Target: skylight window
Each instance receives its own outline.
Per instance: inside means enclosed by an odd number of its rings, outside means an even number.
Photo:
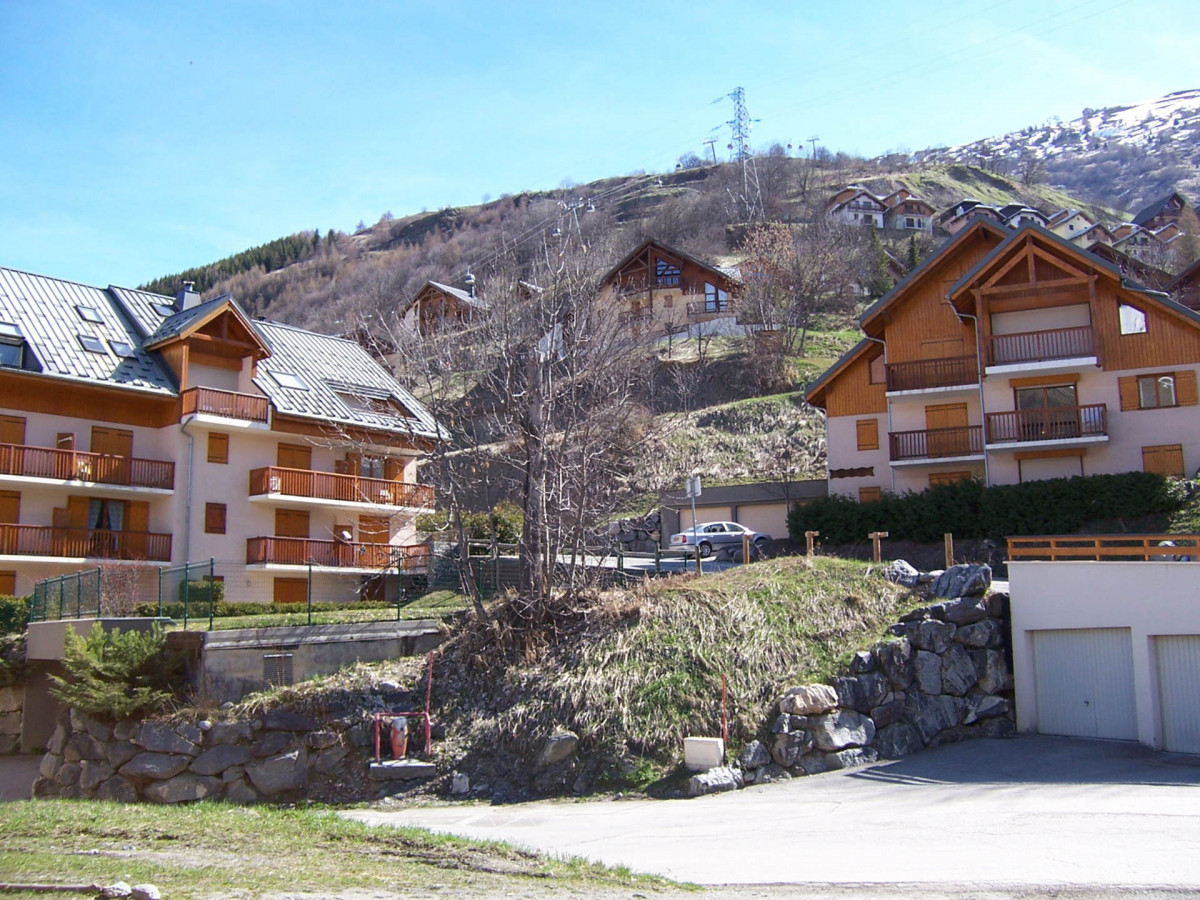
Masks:
[[[24,363],[24,339],[22,331],[18,325],[4,322],[0,322],[0,366],[16,368],[22,368]]]
[[[104,344],[100,339],[90,335],[85,335],[79,334],[77,338],[81,346],[88,352],[107,355],[107,351]]]
[[[5,322],[0,322],[0,338],[7,338],[21,340],[25,337],[19,325]]]
[[[175,314],[176,311],[174,307],[168,304],[158,303],[152,303],[152,308],[163,317],[169,317]]]
[[[77,305],[76,310],[81,319],[91,323],[102,324],[104,321],[97,308],[85,305]]]
[[[308,386],[299,377],[292,373],[284,372],[272,372],[270,376],[282,387],[301,390],[309,390]]]
[[[109,345],[115,355],[121,358],[135,358],[136,355],[132,346],[128,342],[116,340],[110,340]]]

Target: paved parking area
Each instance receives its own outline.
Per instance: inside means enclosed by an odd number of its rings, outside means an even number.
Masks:
[[[1200,758],[1157,753],[1133,744],[1032,736],[999,741],[980,740],[935,749],[904,760],[693,800],[544,802],[507,806],[459,805],[391,811],[353,811],[345,814],[373,824],[415,825],[474,838],[500,840],[552,854],[574,855],[703,884],[904,885],[1102,889],[1151,887],[1200,891]]]

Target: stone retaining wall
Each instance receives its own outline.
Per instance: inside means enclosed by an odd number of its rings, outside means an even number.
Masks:
[[[23,709],[25,701],[25,690],[23,685],[0,686],[0,755],[20,754],[23,720]]]
[[[93,798],[126,802],[177,803],[218,797],[237,803],[287,799],[306,793],[312,779],[334,775],[353,758],[361,764],[361,756],[350,753],[355,746],[364,747],[371,741],[370,718],[358,715],[319,724],[308,717],[284,710],[271,711],[252,721],[177,723],[130,720],[109,724],[73,710],[63,713],[51,738],[32,792],[37,797]]]
[[[826,684],[798,686],[787,691],[779,702],[779,714],[770,727],[771,740],[750,742],[740,756],[743,783],[749,784],[839,769],[887,758],[898,758],[931,746],[973,737],[1000,737],[1015,733],[1012,675],[1006,649],[1009,639],[1007,594],[995,593],[987,597],[962,597],[914,610],[890,629],[894,637],[854,656],[846,675]]]

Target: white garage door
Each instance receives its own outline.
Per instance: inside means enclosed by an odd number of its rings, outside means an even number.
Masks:
[[[1131,740],[1137,738],[1133,675],[1131,630],[1122,628],[1033,631],[1038,731],[1049,734]]]
[[[1156,652],[1164,749],[1184,753],[1200,753],[1200,635],[1158,636],[1154,640]]]

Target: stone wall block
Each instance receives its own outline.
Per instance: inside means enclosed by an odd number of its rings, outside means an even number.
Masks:
[[[968,706],[963,720],[964,724],[970,725],[978,721],[1008,714],[1012,706],[1007,699],[995,695],[985,694],[976,694],[967,698]]]
[[[295,736],[289,732],[280,732],[276,731],[266,734],[252,746],[251,753],[255,756],[260,758],[278,755],[289,749],[296,743]]]
[[[319,726],[315,721],[307,716],[288,710],[278,709],[270,711],[263,715],[260,726],[262,730],[273,731],[307,732],[317,730]]]
[[[918,692],[910,692],[906,699],[905,717],[919,733],[923,742],[928,744],[941,731],[959,724],[965,711],[966,703],[963,699],[942,694],[934,695]]]
[[[989,604],[983,597],[975,597],[962,597],[948,601],[941,605],[941,617],[943,621],[959,626],[972,624],[981,621],[989,616]]]
[[[742,788],[744,783],[742,773],[738,769],[727,767],[718,767],[693,775],[687,782],[687,793],[689,797],[694,797],[714,793],[735,790]]]
[[[966,625],[959,628],[955,636],[955,641],[970,648],[999,648],[1003,643],[1003,634],[999,621],[989,618],[977,623]]]
[[[0,735],[20,735],[22,730],[22,715],[21,711],[12,711],[0,713]]]
[[[766,746],[760,741],[752,739],[742,750],[738,758],[740,763],[744,769],[759,769],[771,763],[771,756]]]
[[[778,765],[784,768],[791,768],[799,764],[801,758],[812,750],[814,746],[814,737],[806,731],[793,732],[777,734],[772,741],[770,751],[771,758]]]
[[[138,798],[136,788],[129,780],[120,775],[115,775],[96,787],[95,794],[96,799],[124,803],[131,803],[136,802]]]
[[[184,723],[175,726],[174,731],[179,736],[195,745],[200,745],[203,739],[204,733],[198,726],[188,723]]]
[[[873,651],[869,650],[862,650],[855,653],[850,662],[850,673],[857,675],[875,671],[877,667],[877,660]]]
[[[130,741],[136,735],[141,723],[137,720],[127,719],[117,723],[113,729],[113,739],[119,741]]]
[[[914,667],[915,681],[919,691],[928,694],[940,694],[942,690],[942,664],[940,655],[924,650],[918,650],[915,655]]]
[[[57,755],[61,755],[65,747],[68,735],[67,726],[60,722],[55,728],[47,744],[46,748],[48,752]]]
[[[1010,716],[998,716],[983,721],[980,725],[980,732],[982,736],[990,738],[1001,738],[1010,737],[1016,734],[1016,725]]]
[[[257,792],[243,779],[228,784],[225,791],[225,796],[228,801],[236,804],[249,805],[258,802],[259,796]]]
[[[210,745],[231,744],[242,742],[248,742],[251,738],[251,730],[249,724],[244,722],[234,722],[230,723],[215,723],[207,733],[205,742]]]
[[[288,791],[299,790],[307,785],[308,773],[307,754],[303,747],[298,747],[288,752],[246,765],[247,775],[256,791],[268,796]]]
[[[231,766],[245,764],[251,757],[250,753],[244,746],[227,744],[214,747],[205,751],[199,756],[192,760],[189,766],[191,772],[200,776],[213,776],[218,775]]]
[[[963,696],[974,686],[978,678],[975,664],[969,652],[962,645],[954,644],[941,656],[941,678],[942,688],[945,692],[958,696]]]
[[[106,747],[85,731],[77,731],[69,738],[63,752],[64,757],[70,761],[91,760],[100,760],[106,758]]]
[[[155,782],[146,786],[143,793],[147,800],[158,803],[172,804],[196,801],[219,795],[222,789],[222,781],[217,778],[187,774],[183,774],[165,781]]]
[[[309,733],[306,737],[306,742],[309,748],[316,750],[322,750],[332,746],[338,742],[340,738],[337,732],[329,730],[321,730]]]
[[[935,579],[932,586],[932,591],[935,596],[945,598],[955,598],[984,595],[990,586],[992,573],[990,567],[986,565],[963,564],[950,567]]]
[[[908,625],[908,637],[915,649],[940,654],[945,651],[954,638],[956,627],[951,624],[932,619]]]
[[[810,684],[789,689],[784,695],[780,703],[781,712],[797,715],[806,715],[825,712],[834,709],[838,706],[838,698],[836,690],[831,685],[821,684]]]
[[[85,791],[94,791],[98,785],[112,777],[115,771],[107,762],[88,759],[81,762],[80,786]]]
[[[71,762],[66,762],[59,768],[56,779],[59,784],[65,787],[68,786],[77,785],[81,774],[82,768],[79,763]]]
[[[222,781],[227,784],[236,781],[245,777],[245,766],[241,765],[234,765],[224,770],[221,774]]]
[[[39,776],[48,780],[56,780],[58,772],[62,765],[62,759],[58,754],[47,752],[42,758],[39,767]]]
[[[869,744],[875,736],[875,726],[871,719],[853,710],[841,709],[825,715],[815,716],[810,719],[810,729],[816,748],[826,751],[837,751],[852,747],[860,747]]]
[[[24,688],[17,686],[7,686],[5,687],[0,687],[0,713],[20,712],[24,704]]]
[[[878,731],[900,720],[904,716],[905,706],[903,699],[895,699],[886,702],[870,710],[870,716]]]
[[[910,723],[903,721],[897,721],[881,729],[876,738],[873,745],[881,757],[891,759],[900,758],[923,749],[924,743],[919,732]]]
[[[181,754],[170,754],[151,752],[141,752],[118,770],[121,774],[131,778],[144,778],[154,780],[165,780],[171,778],[180,773],[186,768],[191,760],[189,756]]]
[[[897,640],[881,644],[876,649],[876,654],[884,673],[894,688],[898,690],[905,690],[911,683],[914,676],[914,668],[913,649],[910,641],[903,637]]]
[[[143,722],[132,741],[147,752],[169,754],[185,754],[191,756],[199,755],[200,750],[196,743],[181,736],[166,724],[161,723]]]
[[[119,769],[133,758],[139,751],[137,747],[128,741],[115,741],[106,745],[106,761],[115,770]]]
[[[324,749],[318,752],[312,765],[314,770],[319,774],[326,775],[335,770],[349,753],[349,747],[339,744]]]
[[[979,675],[978,686],[984,693],[995,694],[1011,690],[1013,686],[1013,681],[1004,653],[999,650],[971,650],[971,655]]]

